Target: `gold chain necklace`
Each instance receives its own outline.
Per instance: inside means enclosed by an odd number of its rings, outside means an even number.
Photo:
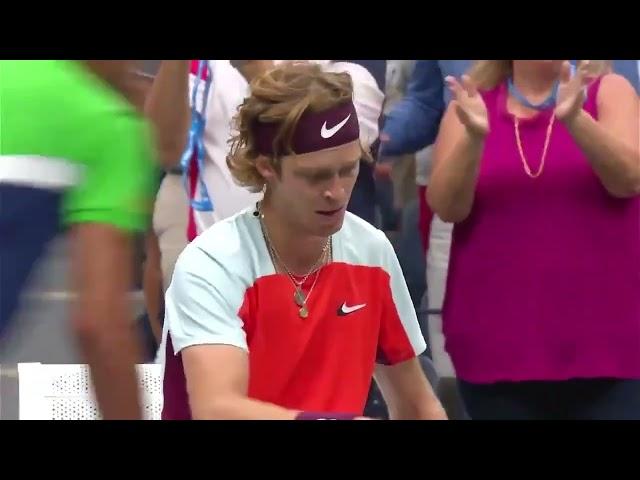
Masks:
[[[548,126],[542,155],[540,165],[537,172],[533,173],[526,159],[521,141],[519,127],[519,119],[514,116],[514,124],[516,140],[518,149],[523,165],[525,171],[528,176],[534,179],[539,177],[542,173],[544,169],[546,159],[551,136],[555,119],[555,115],[552,114]]]
[[[299,316],[304,319],[308,317],[309,313],[308,302],[318,280],[321,270],[321,264],[325,263],[327,255],[330,259],[332,248],[324,248],[321,256],[308,273],[304,277],[302,281],[297,281],[295,277],[281,259],[273,246],[271,241],[265,236],[270,257],[275,266],[276,262],[279,262],[285,270],[294,287],[294,301],[299,308]],[[304,295],[303,286],[309,276],[315,272],[315,276],[314,281],[307,295]]]
[[[269,255],[274,266],[278,263],[283,267],[294,287],[294,301],[299,308],[298,314],[302,319],[307,318],[309,314],[308,301],[318,280],[320,272],[320,268],[327,259],[327,254],[329,251],[329,259],[332,255],[332,250],[331,237],[328,237],[320,256],[301,281],[297,281],[294,275],[280,256],[269,236],[268,231],[264,222],[264,215],[258,206],[257,207],[259,220]],[[313,272],[317,272],[314,281],[307,295],[305,295],[302,288],[304,284],[309,277]]]

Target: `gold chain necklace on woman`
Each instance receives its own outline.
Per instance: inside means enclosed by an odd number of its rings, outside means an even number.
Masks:
[[[328,237],[321,254],[317,260],[301,281],[296,280],[295,276],[282,259],[275,248],[269,236],[268,231],[264,222],[264,216],[258,205],[257,207],[259,220],[269,255],[273,264],[279,263],[283,267],[294,287],[294,302],[299,308],[298,314],[302,319],[307,318],[309,314],[308,301],[318,280],[320,272],[320,267],[324,264],[327,259],[327,252],[330,259],[332,255],[331,237]],[[316,273],[313,284],[306,296],[303,291],[303,286],[309,276],[315,272]]]
[[[514,124],[516,140],[518,149],[523,165],[525,171],[528,176],[534,179],[540,176],[544,170],[545,162],[555,119],[555,115],[552,113],[548,126],[542,155],[540,165],[537,172],[533,173],[526,159],[521,141],[519,127],[519,119],[514,116]]]

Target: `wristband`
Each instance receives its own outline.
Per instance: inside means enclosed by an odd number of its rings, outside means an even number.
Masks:
[[[359,416],[358,415],[346,413],[340,413],[318,412],[307,412],[305,411],[300,413],[296,416],[296,420],[352,420]]]

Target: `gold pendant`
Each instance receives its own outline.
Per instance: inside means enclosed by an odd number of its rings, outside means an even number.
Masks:
[[[302,307],[304,306],[305,301],[305,297],[301,289],[300,288],[296,288],[296,290],[294,294],[294,300],[297,306]]]
[[[299,316],[304,319],[305,319],[308,317],[309,313],[306,307],[306,306],[303,305],[300,309],[299,312]]]

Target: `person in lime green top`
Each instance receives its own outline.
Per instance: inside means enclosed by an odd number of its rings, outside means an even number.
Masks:
[[[145,231],[149,224],[156,180],[152,137],[148,124],[128,99],[132,61],[65,61],[59,60],[23,61],[0,61],[0,286],[0,337],[17,311],[20,294],[34,266],[43,253],[48,242],[64,229],[69,229],[72,247],[72,276],[78,297],[70,320],[86,361],[90,368],[97,399],[104,419],[133,419],[141,417],[135,366],[139,359],[127,294],[132,283],[130,268],[132,234]]]

